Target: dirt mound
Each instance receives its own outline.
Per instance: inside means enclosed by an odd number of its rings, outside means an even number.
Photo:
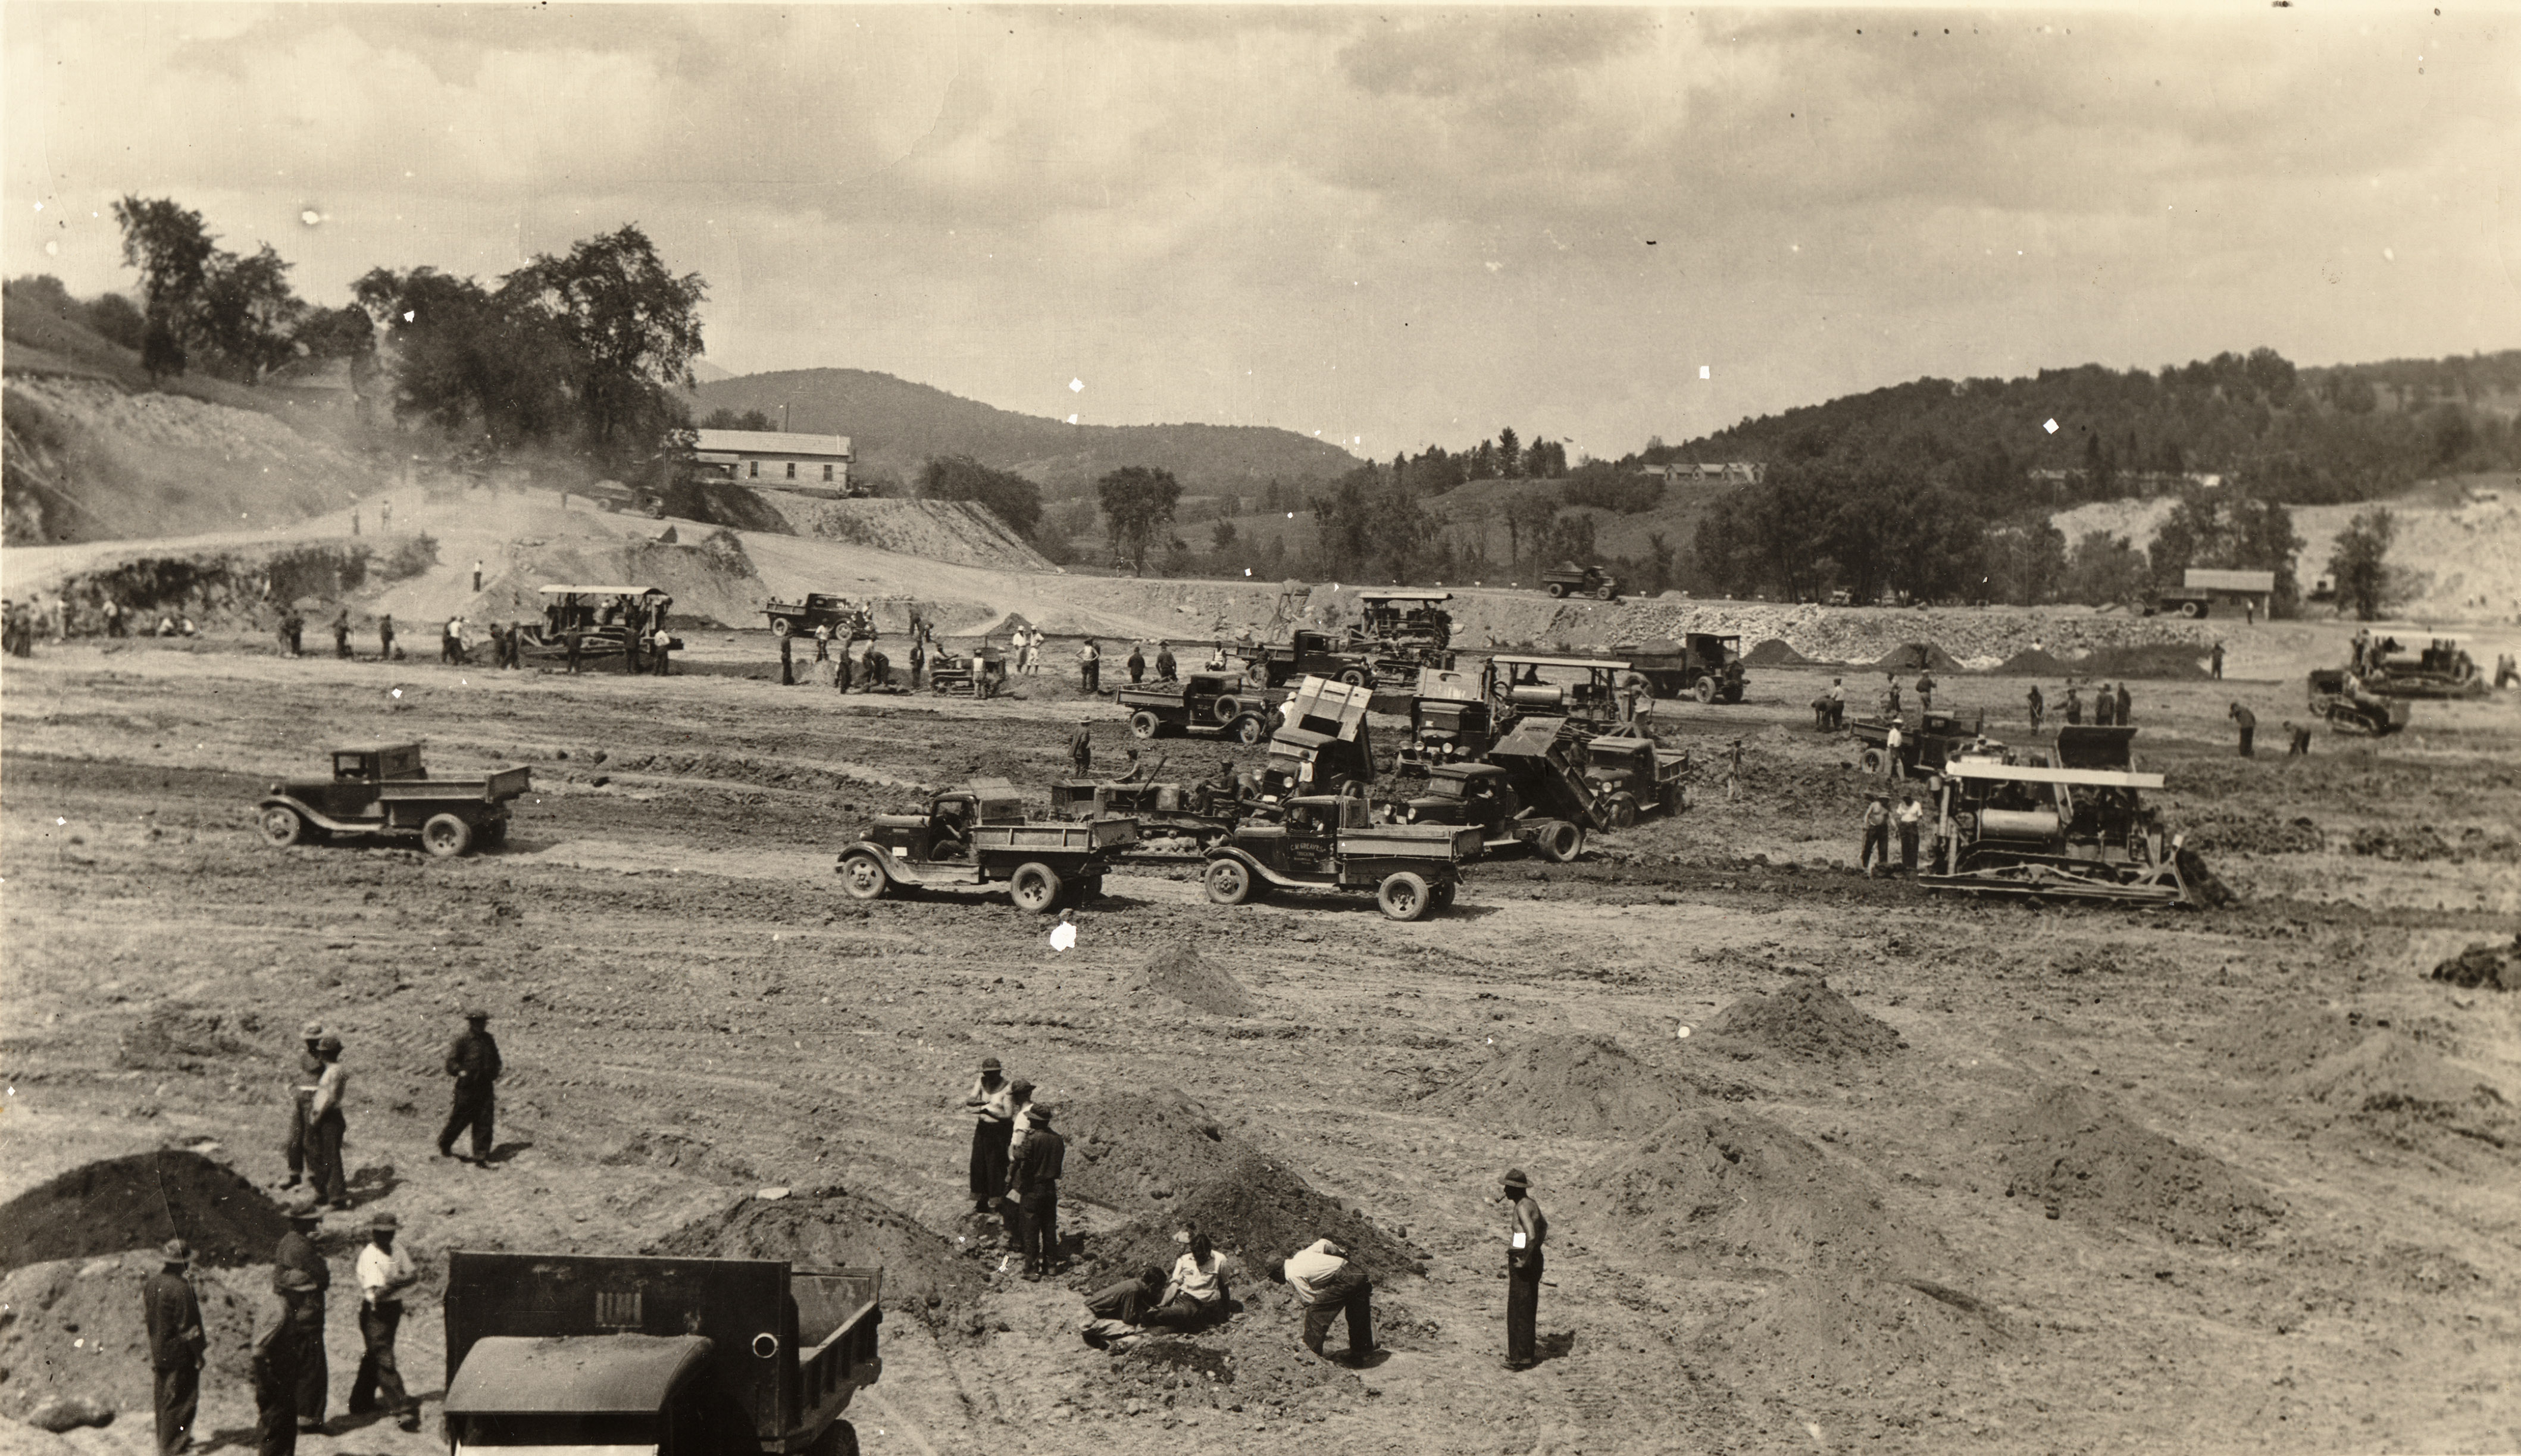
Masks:
[[[1684,1096],[1669,1077],[1633,1059],[1612,1039],[1583,1036],[1550,1036],[1503,1050],[1483,1067],[1427,1099],[1430,1108],[1494,1124],[1564,1136],[1604,1137],[1654,1127],[1671,1117],[1683,1105]]]
[[[886,1205],[833,1186],[773,1200],[747,1196],[719,1213],[697,1219],[673,1231],[645,1251],[653,1254],[698,1257],[779,1259],[803,1268],[883,1267],[885,1306],[945,1324],[962,1324],[982,1286],[979,1268],[959,1254],[951,1242]]]
[[[152,1249],[178,1235],[191,1243],[196,1263],[229,1267],[268,1259],[277,1241],[289,1230],[278,1206],[235,1170],[191,1151],[163,1150],[92,1162],[70,1170],[0,1206],[0,1270],[41,1262]]]
[[[2430,978],[2465,988],[2481,988],[2504,991],[2521,990],[2521,934],[2517,934],[2511,944],[2498,947],[2490,942],[2478,943],[2438,964],[2431,973]]]
[[[1144,989],[1169,997],[1197,1011],[1222,1017],[1249,1017],[1258,1007],[1241,983],[1228,972],[1209,962],[1190,944],[1182,943],[1158,952],[1149,958],[1142,980],[1131,989]]]
[[[2103,1221],[2149,1227],[2175,1240],[2230,1245],[2247,1241],[2285,1212],[2281,1198],[2209,1155],[2184,1147],[2127,1118],[2106,1096],[2061,1084],[2039,1093],[2007,1130],[1999,1160],[2009,1176],[2005,1196],[2039,1199],[2059,1211]]]
[[[2243,1012],[2232,1017],[2205,1036],[2200,1043],[2203,1054],[2218,1067],[2256,1079],[2279,1078],[2296,1073],[2356,1043],[2363,1034],[2363,1015],[2319,1008],[2294,1006]]]
[[[2287,1089],[2315,1103],[2352,1115],[2437,1124],[2501,1148],[2512,1140],[2515,1120],[2511,1104],[2493,1082],[2394,1029],[2375,1030],[2352,1046],[2324,1057],[2288,1080]]]
[[[2288,819],[2272,813],[2238,809],[2203,808],[2183,818],[2182,826],[2188,847],[2202,853],[2319,853],[2326,840],[2315,822],[2305,815]]]
[[[1811,665],[1813,660],[1798,652],[1782,638],[1770,637],[1760,642],[1742,657],[1746,666],[1778,667]]]
[[[157,1007],[120,1035],[116,1065],[129,1069],[200,1069],[206,1063],[253,1055],[256,1049],[248,1038],[261,1031],[259,1020],[252,1013],[230,1014],[188,1005],[177,1004]]]
[[[1716,1322],[1698,1342],[1702,1357],[1731,1385],[1769,1388],[1826,1386],[1900,1378],[1926,1382],[1947,1371],[1981,1367],[1993,1356],[2016,1350],[2027,1335],[1969,1294],[1928,1281],[1855,1276],[1803,1276],[1784,1282],[1760,1301]]]
[[[0,1309],[12,1317],[0,1323],[0,1366],[10,1373],[0,1391],[0,1415],[22,1418],[38,1403],[59,1396],[86,1397],[148,1422],[153,1388],[141,1294],[143,1282],[161,1265],[156,1255],[135,1253],[118,1257],[50,1261],[21,1267],[0,1281]],[[197,1269],[191,1275],[201,1304],[207,1344],[204,1386],[238,1387],[250,1379],[251,1342],[257,1321],[273,1306],[267,1268]]]
[[[1847,1058],[1883,1056],[1905,1046],[1897,1030],[1854,1007],[1821,978],[1802,978],[1773,994],[1747,996],[1728,1005],[1705,1029],[1718,1046],[1765,1048],[1806,1060],[1833,1062]]]
[[[1424,1259],[1400,1240],[1385,1232],[1360,1210],[1321,1194],[1286,1162],[1246,1149],[1220,1176],[1207,1181],[1172,1206],[1089,1241],[1088,1250],[1095,1266],[1106,1273],[1133,1271],[1154,1263],[1169,1268],[1184,1251],[1174,1238],[1176,1231],[1193,1223],[1206,1232],[1215,1246],[1241,1260],[1244,1284],[1265,1280],[1264,1267],[1320,1238],[1334,1238],[1379,1284],[1404,1273],[1424,1275]]]
[[[1185,1193],[1227,1173],[1249,1150],[1249,1145],[1223,1132],[1215,1118],[1177,1089],[1162,1088],[1144,1093],[1124,1093],[1080,1102],[1059,1110],[1059,1127],[1069,1143],[1062,1193],[1132,1215],[1152,1212]]]
[[[2096,648],[2078,660],[2074,669],[2078,674],[2112,678],[2205,680],[2211,676],[2202,649],[2192,644],[2145,644]]]
[[[1993,671],[1997,675],[2053,678],[2063,677],[2074,670],[2068,662],[2040,648],[2029,648],[2017,652],[2002,660]]]
[[[1939,1270],[1948,1261],[1937,1236],[1894,1217],[1864,1173],[1831,1159],[1818,1147],[1768,1117],[1727,1110],[1694,1109],[1675,1116],[1636,1146],[1583,1175],[1580,1197],[1596,1212],[1627,1225],[1658,1247],[1715,1262],[1765,1269],[1803,1270],[1826,1266],[1880,1268],[1920,1275]]]
[[[715,1147],[701,1140],[677,1134],[642,1130],[618,1150],[597,1160],[605,1166],[652,1165],[677,1168],[720,1181],[757,1182],[759,1175],[741,1160],[724,1157]]]
[[[1938,644],[1927,642],[1902,645],[1890,650],[1871,662],[1853,664],[1890,672],[1914,672],[1922,669],[1940,673],[1953,673],[1967,670],[1959,660]]]
[[[1133,1403],[1139,1412],[1208,1413],[1213,1410],[1260,1420],[1283,1412],[1312,1416],[1352,1409],[1365,1398],[1365,1386],[1355,1373],[1294,1348],[1288,1332],[1298,1321],[1290,1295],[1256,1273],[1235,1291],[1245,1307],[1222,1326],[1193,1335],[1143,1339],[1113,1354],[1106,1367],[1083,1378],[1072,1403],[1082,1410],[1105,1414],[1128,1414]],[[1376,1290],[1377,1342],[1382,1342],[1386,1307]],[[1344,1348],[1344,1326],[1330,1336],[1329,1348]]]

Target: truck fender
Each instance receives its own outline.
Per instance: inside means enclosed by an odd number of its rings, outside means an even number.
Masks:
[[[296,796],[285,794],[268,794],[258,800],[256,806],[257,814],[272,807],[286,807],[295,811],[310,826],[336,833],[363,834],[372,832],[377,826],[349,823],[335,819],[316,810]]]
[[[1311,887],[1273,872],[1246,851],[1229,844],[1215,846],[1207,851],[1206,860],[1213,861],[1221,858],[1231,858],[1242,864],[1258,880],[1276,887],[1301,889]]]
[[[837,873],[840,862],[853,852],[863,851],[873,856],[882,868],[889,883],[909,887],[917,887],[917,883],[904,877],[897,869],[892,851],[886,847],[864,840],[846,843],[835,853],[835,872]]]

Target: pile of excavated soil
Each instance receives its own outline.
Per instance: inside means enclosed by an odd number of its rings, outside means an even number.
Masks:
[[[1694,1109],[1680,1114],[1628,1151],[1588,1171],[1580,1181],[1580,1198],[1588,1207],[1655,1246],[1710,1263],[1765,1270],[1863,1267],[1923,1276],[1948,1262],[1937,1236],[1893,1216],[1869,1177],[1766,1116],[1729,1110]]]
[[[799,1268],[880,1267],[884,1270],[884,1305],[946,1325],[963,1324],[983,1283],[980,1271],[946,1239],[885,1204],[833,1187],[771,1200],[748,1196],[719,1212],[683,1225],[644,1251],[657,1255],[785,1260]]]
[[[2082,1218],[2149,1227],[2174,1240],[2230,1245],[2248,1241],[2286,1211],[2282,1199],[2218,1160],[2136,1124],[2120,1113],[2110,1099],[2083,1088],[2059,1085],[2042,1090],[2004,1130],[1998,1160],[2008,1176],[2005,1196],[2036,1199]]]
[[[2185,644],[2149,644],[2100,647],[2086,655],[2074,665],[2076,673],[2108,678],[2205,680],[2211,676],[2203,652],[2198,646]]]
[[[259,1020],[252,1013],[230,1014],[189,1005],[176,1004],[158,1007],[121,1033],[116,1065],[131,1069],[200,1069],[206,1063],[255,1055],[256,1049],[249,1038],[261,1031]]]
[[[784,521],[786,527],[798,535],[839,541],[953,565],[1024,571],[1049,571],[1054,566],[984,506],[969,502],[866,498],[829,501],[781,491],[755,491],[755,499]]]
[[[2076,669],[2068,662],[2040,648],[2026,648],[2004,659],[1993,671],[1998,675],[2043,678],[2062,678]]]
[[[2514,1109],[2501,1090],[2485,1077],[2394,1029],[2374,1030],[2351,1047],[2328,1055],[2287,1080],[2287,1090],[2322,1107],[2387,1122],[2432,1123],[2502,1148],[2515,1137]]]
[[[2465,988],[2482,988],[2502,991],[2521,990],[2521,934],[2517,934],[2509,945],[2498,946],[2490,942],[2478,943],[2437,964],[2429,978]]]
[[[2304,815],[2288,819],[2268,812],[2226,808],[2203,807],[2183,814],[2180,825],[2188,847],[2201,853],[2248,853],[2252,854],[2315,853],[2324,848],[2325,841],[2315,823]]]
[[[1954,657],[1936,642],[1902,644],[1890,650],[1871,662],[1855,664],[1888,672],[1905,673],[1926,670],[1943,674],[1968,670]]]
[[[1994,1356],[2017,1352],[2028,1336],[1969,1294],[1931,1282],[1857,1274],[1797,1276],[1770,1290],[1764,1299],[1715,1322],[1697,1342],[1701,1358],[1730,1385],[1763,1388],[1831,1386],[1898,1378],[1924,1382],[1949,1371],[1982,1369]]]
[[[154,1252],[101,1258],[48,1261],[20,1267],[0,1281],[0,1368],[8,1371],[0,1391],[0,1415],[19,1418],[43,1401],[57,1396],[85,1397],[149,1420],[153,1386],[141,1291],[143,1282],[162,1264]],[[244,1385],[250,1378],[251,1342],[258,1321],[275,1309],[267,1267],[194,1269],[190,1275],[200,1300],[207,1342],[205,1384]]]
[[[1743,656],[1745,665],[1756,667],[1782,667],[1811,665],[1812,660],[1797,651],[1782,638],[1770,637],[1760,642]]]
[[[1630,1057],[1614,1039],[1569,1035],[1544,1037],[1502,1050],[1486,1065],[1427,1099],[1428,1107],[1492,1126],[1508,1126],[1535,1133],[1590,1138],[1609,1137],[1658,1126],[1680,1109],[1686,1099],[1670,1077]]]
[[[2363,1015],[2315,1007],[2290,1006],[2244,1012],[2229,1018],[2200,1039],[2201,1054],[2219,1069],[2256,1079],[2271,1079],[2295,1074],[2360,1040],[2365,1032]]]
[[[700,1140],[675,1133],[639,1131],[620,1148],[597,1160],[607,1166],[650,1165],[678,1168],[719,1181],[756,1182],[759,1175],[741,1160],[725,1157],[712,1146]]]
[[[1077,1103],[1058,1111],[1058,1125],[1068,1143],[1062,1193],[1131,1215],[1151,1212],[1230,1170],[1250,1149],[1244,1142],[1223,1132],[1215,1119],[1177,1089],[1162,1088],[1143,1093],[1120,1093]]]
[[[1248,1149],[1224,1172],[1175,1201],[1174,1206],[1088,1241],[1088,1251],[1096,1269],[1114,1277],[1154,1264],[1169,1268],[1185,1251],[1175,1232],[1194,1224],[1207,1234],[1214,1246],[1240,1261],[1242,1285],[1264,1281],[1266,1266],[1324,1237],[1337,1241],[1379,1284],[1404,1274],[1424,1275],[1423,1257],[1361,1211],[1317,1192],[1291,1165]]]
[[[1747,996],[1728,1005],[1704,1029],[1711,1048],[1740,1057],[1770,1051],[1810,1061],[1834,1062],[1848,1058],[1884,1056],[1905,1046],[1896,1028],[1858,1010],[1829,986],[1824,977],[1802,978],[1773,994]]]
[[[1363,1383],[1354,1372],[1296,1348],[1291,1333],[1300,1320],[1290,1296],[1253,1276],[1254,1289],[1237,1286],[1234,1293],[1246,1307],[1222,1325],[1193,1334],[1143,1338],[1113,1353],[1106,1367],[1081,1379],[1071,1404],[1089,1413],[1196,1415],[1215,1421],[1213,1412],[1261,1423],[1282,1414],[1319,1415],[1352,1409],[1366,1397]],[[1325,1345],[1335,1352],[1345,1346],[1345,1326],[1336,1326]],[[1377,1289],[1377,1323],[1384,1311]]]
[[[160,1150],[83,1164],[0,1205],[0,1271],[55,1259],[94,1257],[133,1250],[155,1250],[172,1236],[190,1242],[196,1263],[225,1267],[265,1260],[288,1228],[278,1206],[235,1170],[192,1151]]]
[[[1241,983],[1229,973],[1206,960],[1194,947],[1184,942],[1157,952],[1148,959],[1142,980],[1131,989],[1142,989],[1171,998],[1195,1010],[1221,1017],[1245,1017],[1253,1015],[1258,1007]]]

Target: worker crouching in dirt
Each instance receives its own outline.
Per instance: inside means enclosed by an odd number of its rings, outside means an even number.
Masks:
[[[1174,1264],[1164,1298],[1143,1316],[1144,1325],[1180,1331],[1195,1330],[1222,1320],[1228,1314],[1230,1259],[1214,1249],[1206,1233],[1194,1228],[1180,1234],[1190,1248]]]
[[[1364,1363],[1374,1352],[1371,1314],[1371,1281],[1363,1269],[1351,1261],[1346,1251],[1330,1239],[1320,1239],[1289,1257],[1273,1272],[1286,1283],[1305,1312],[1300,1341],[1312,1355],[1325,1358],[1324,1342],[1334,1320],[1345,1314],[1350,1343],[1343,1362],[1352,1366]]]
[[[1086,1317],[1080,1326],[1080,1336],[1087,1344],[1104,1349],[1124,1349],[1144,1338],[1143,1316],[1158,1300],[1168,1280],[1161,1266],[1150,1265],[1134,1276],[1113,1283],[1087,1297],[1085,1301]]]

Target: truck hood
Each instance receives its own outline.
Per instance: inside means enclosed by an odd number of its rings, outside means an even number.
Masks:
[[[656,1413],[675,1387],[711,1357],[714,1342],[701,1336],[619,1335],[544,1338],[486,1337],[475,1342],[448,1388],[443,1406],[448,1414]]]

